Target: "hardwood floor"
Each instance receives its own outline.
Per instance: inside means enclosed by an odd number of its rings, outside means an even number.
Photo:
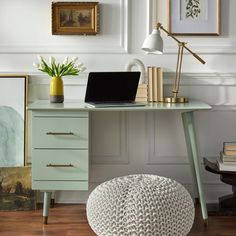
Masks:
[[[49,224],[44,226],[42,223],[42,209],[34,211],[20,212],[0,212],[0,236],[95,236],[88,224],[86,218],[85,205],[66,205],[56,204],[55,207],[50,209]],[[207,228],[204,227],[201,218],[200,211],[201,210],[197,209],[195,222],[191,232],[190,232],[189,236],[236,236],[236,217],[209,217],[209,224]]]

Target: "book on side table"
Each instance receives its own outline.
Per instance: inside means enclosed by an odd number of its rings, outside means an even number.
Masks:
[[[218,158],[216,164],[217,162],[217,165],[220,171],[223,171],[236,172],[236,162],[223,162],[221,158]]]
[[[220,153],[220,155],[216,162],[218,167],[220,171],[227,171],[236,172],[236,142],[224,142],[223,145],[223,149]]]

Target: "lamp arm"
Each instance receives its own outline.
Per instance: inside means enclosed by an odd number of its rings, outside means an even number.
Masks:
[[[180,41],[172,34],[163,27],[161,23],[157,23],[156,25],[157,29],[161,29],[162,30],[169,36],[173,39],[179,44],[183,42]],[[185,45],[182,46],[189,52],[198,60],[203,64],[207,63],[199,56],[191,50]]]

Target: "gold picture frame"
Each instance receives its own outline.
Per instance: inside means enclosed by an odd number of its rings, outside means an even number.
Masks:
[[[168,0],[168,30],[171,34],[175,35],[184,36],[219,36],[220,34],[221,16],[220,11],[221,13],[221,0],[206,0],[202,1],[196,0],[196,5],[193,1],[179,0]]]
[[[55,35],[95,35],[99,33],[99,2],[52,2],[52,34]]]
[[[28,145],[28,115],[27,111],[28,101],[28,83],[29,77],[28,75],[14,74],[0,74],[0,115],[1,138],[0,147],[0,167],[15,167],[24,166],[28,165],[28,151],[27,153]]]

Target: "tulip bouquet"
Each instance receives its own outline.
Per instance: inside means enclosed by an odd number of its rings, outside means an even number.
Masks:
[[[65,76],[73,75],[77,75],[82,72],[86,69],[82,63],[78,63],[78,57],[73,57],[72,59],[68,59],[70,58],[66,56],[62,64],[56,62],[56,60],[53,56],[49,58],[49,62],[48,64],[42,56],[38,56],[39,63],[33,63],[34,66],[39,70],[46,73],[47,74],[52,77],[51,81],[50,82],[50,102],[53,103],[62,103],[64,100],[64,93],[63,82],[62,77]]]
[[[68,56],[66,57],[65,58],[62,64],[58,63],[57,63],[55,58],[51,56],[49,59],[49,63],[48,64],[42,56],[38,56],[38,63],[33,63],[33,66],[37,68],[39,70],[48,74],[49,76],[54,77],[59,77],[73,75],[77,75],[82,72],[86,70],[86,69],[83,64],[78,62],[78,57],[74,57],[70,60]]]

